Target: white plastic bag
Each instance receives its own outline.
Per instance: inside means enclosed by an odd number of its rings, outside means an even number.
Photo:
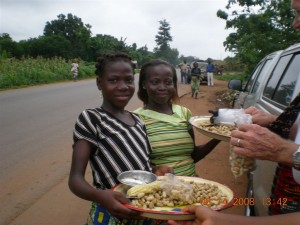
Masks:
[[[252,124],[252,116],[244,113],[244,109],[219,109],[219,114],[217,118],[218,119],[217,121],[221,124],[232,124],[236,126],[237,127],[239,127],[244,124]],[[232,147],[230,144],[229,154],[230,152],[229,159],[230,165],[232,174],[233,174],[235,178],[242,176],[243,174],[253,170],[255,162],[255,160],[251,158],[245,157],[237,154],[232,151]]]

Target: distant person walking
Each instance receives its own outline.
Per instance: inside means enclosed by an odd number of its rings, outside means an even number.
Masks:
[[[195,97],[193,98],[197,99],[198,91],[199,93],[200,81],[201,70],[198,66],[198,63],[196,62],[193,63],[193,68],[191,70],[191,81],[192,97]]]
[[[184,60],[183,64],[180,64],[181,79],[181,83],[182,83],[186,84],[187,82],[188,71],[188,67],[186,61]]]
[[[207,76],[207,85],[210,86],[214,86],[214,80],[213,75],[215,68],[214,63],[213,65],[211,60],[208,60],[208,63],[206,68]]]
[[[71,70],[71,71],[73,75],[73,80],[76,81],[77,81],[78,71],[78,66],[79,68],[78,61],[77,59],[72,59]]]

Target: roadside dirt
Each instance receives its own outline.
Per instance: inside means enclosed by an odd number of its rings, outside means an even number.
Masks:
[[[236,198],[244,198],[246,193],[247,183],[247,175],[244,175],[235,179],[230,170],[229,159],[229,142],[221,142],[212,152],[199,162],[197,163],[196,168],[199,177],[206,179],[215,181],[226,185],[233,190]],[[228,100],[222,98],[222,94],[228,90],[227,82],[223,81],[215,80],[215,85],[211,87],[203,85],[200,86],[200,91],[198,95],[198,99],[191,98],[190,86],[186,84],[180,84],[180,93],[184,95],[180,98],[180,103],[190,109],[194,116],[201,115],[212,115],[207,111],[210,109],[214,110],[218,108],[228,108],[229,106]],[[224,213],[238,214],[243,215],[244,210],[244,206],[238,204],[230,208],[223,210]],[[211,139],[203,135],[194,129],[196,137],[197,144],[203,144]]]
[[[89,202],[80,199],[70,192],[67,185],[68,175],[66,174],[64,179],[63,179],[49,191],[31,205],[9,224],[12,225],[31,225],[35,224],[48,225],[58,224],[65,225],[84,225],[87,217],[88,211],[90,206]],[[233,189],[236,197],[244,198],[247,184],[247,179],[246,175],[235,179],[230,170],[229,161],[229,143],[225,142],[221,142],[213,151],[196,165],[198,175],[203,178],[215,181],[224,184]],[[209,115],[208,110],[210,109],[223,108],[227,107],[227,103],[222,100],[219,94],[227,90],[227,82],[215,80],[215,87],[200,86],[200,92],[197,99],[192,98],[190,92],[190,86],[186,84],[179,84],[179,93],[181,97],[181,104],[189,108],[192,112],[194,116],[199,115]],[[221,211],[225,213],[238,214],[243,215],[243,205],[238,205]],[[209,138],[199,133],[195,130],[197,144],[202,144],[209,140]],[[91,173],[89,169],[87,175],[87,179],[91,182]],[[69,164],[71,159],[66,162]]]

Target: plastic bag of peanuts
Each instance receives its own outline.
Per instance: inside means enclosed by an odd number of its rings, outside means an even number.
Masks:
[[[166,193],[169,196],[171,196],[171,199],[176,199],[179,201],[192,203],[193,193],[193,189],[191,185],[185,183],[177,178],[174,174],[169,174],[169,173],[165,175],[166,179],[164,180],[162,180],[161,187]]]
[[[253,170],[255,166],[255,160],[251,158],[239,155],[233,152],[232,147],[230,144],[229,155],[229,160],[232,174],[233,174],[235,178],[237,178],[241,176],[245,173],[247,173]],[[252,123],[252,119],[251,115],[247,114],[244,114],[242,110],[241,112],[243,113],[236,114],[235,117],[235,123],[237,127],[238,127],[243,124],[250,124]]]

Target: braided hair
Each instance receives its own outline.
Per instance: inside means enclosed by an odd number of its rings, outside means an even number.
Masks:
[[[170,68],[171,68],[173,75],[173,79],[174,89],[175,89],[174,93],[170,99],[168,103],[170,104],[174,103],[179,102],[179,99],[177,87],[177,74],[175,69],[171,64],[166,61],[162,60],[153,60],[151,61],[146,63],[141,67],[139,79],[139,86],[137,94],[139,98],[139,99],[143,101],[144,105],[148,104],[148,94],[146,90],[146,89],[143,88],[143,84],[147,78],[147,73],[149,68],[154,67],[160,65],[164,65]]]
[[[133,71],[133,65],[131,57],[126,54],[126,53],[119,52],[117,53],[110,53],[104,54],[101,56],[97,58],[97,61],[95,66],[96,68],[95,73],[98,77],[102,77],[105,71],[105,69],[110,63],[120,61],[126,62],[130,64]]]

